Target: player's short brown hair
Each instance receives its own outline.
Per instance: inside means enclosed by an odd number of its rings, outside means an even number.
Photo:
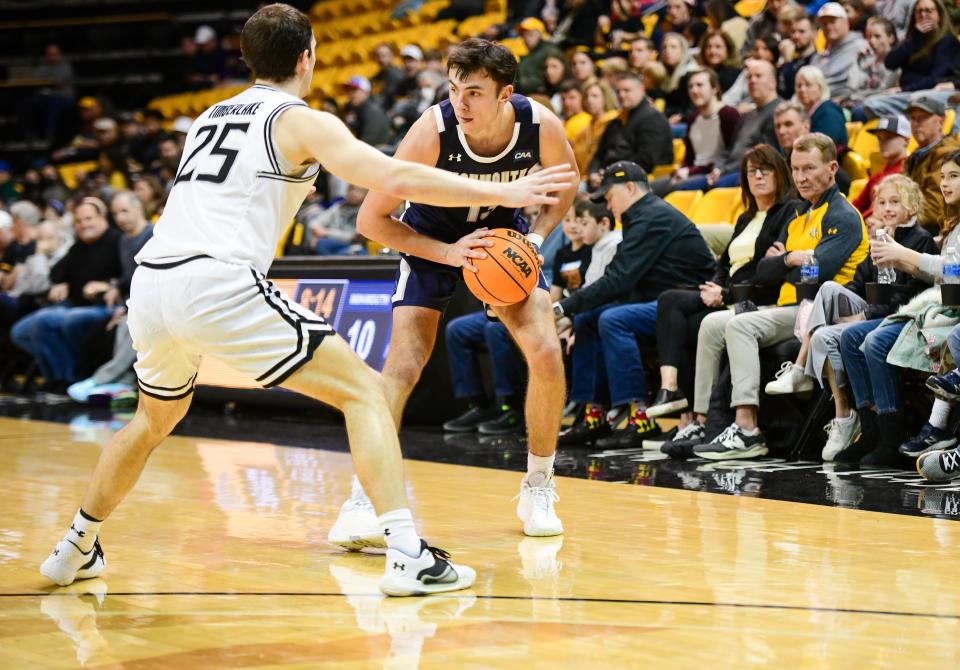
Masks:
[[[241,33],[241,51],[245,62],[257,78],[279,82],[289,80],[295,76],[297,63],[302,53],[311,49],[312,28],[308,16],[294,7],[281,3],[275,3],[263,7],[254,13],[246,22]]]
[[[448,57],[448,71],[453,69],[461,80],[471,74],[481,72],[485,73],[496,83],[498,91],[508,85],[514,84],[517,72],[517,60],[509,49],[500,44],[481,38],[468,38],[452,49]]]

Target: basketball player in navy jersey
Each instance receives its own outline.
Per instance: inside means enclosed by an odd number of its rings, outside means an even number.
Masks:
[[[559,203],[544,207],[529,227],[519,209],[494,205],[470,208],[442,208],[413,201],[398,221],[391,215],[403,201],[387,194],[369,193],[358,214],[358,230],[363,235],[403,253],[393,304],[392,334],[383,373],[387,399],[398,427],[404,406],[433,349],[441,315],[463,273],[477,271],[470,261],[486,256],[488,229],[504,227],[520,231],[539,247],[572,204],[577,186],[573,183],[558,194]],[[470,38],[453,49],[448,60],[450,99],[426,110],[398,147],[396,157],[482,180],[506,184],[528,173],[537,166],[568,166],[575,171],[576,161],[560,120],[547,108],[512,91],[518,63],[507,47],[479,38]],[[521,485],[517,512],[527,536],[561,535],[563,526],[554,509],[553,463],[565,394],[565,381],[562,358],[546,282],[541,275],[540,287],[518,305],[491,308],[510,331],[528,363],[529,375],[525,412],[529,441],[528,468]],[[327,539],[350,550],[383,545],[370,504],[355,480],[353,496],[346,502]]]
[[[447,553],[429,546],[417,535],[406,499],[396,428],[378,378],[320,316],[286,299],[265,276],[278,242],[311,187],[321,165],[350,183],[444,206],[497,204],[509,207],[558,201],[547,194],[566,187],[576,173],[563,170],[549,171],[506,185],[477,182],[410,162],[394,160],[355,139],[337,117],[310,109],[301,98],[309,92],[315,61],[315,42],[308,16],[288,5],[274,4],[259,9],[246,23],[241,34],[242,55],[258,79],[252,87],[202,113],[190,129],[175,182],[154,235],[137,256],[138,267],[132,281],[128,323],[138,356],[136,367],[141,394],[136,416],[105,446],[73,524],[41,567],[41,574],[60,585],[98,576],[106,565],[98,537],[100,526],[135,484],[151,452],[163,441],[188,410],[201,357],[210,354],[268,387],[281,386],[332,405],[343,412],[356,470],[373,497],[388,548],[385,574],[379,585],[387,595],[415,595],[468,588],[476,578],[473,569],[451,563]],[[448,258],[464,263],[469,244],[450,248]],[[166,551],[157,546],[146,548],[146,554]]]

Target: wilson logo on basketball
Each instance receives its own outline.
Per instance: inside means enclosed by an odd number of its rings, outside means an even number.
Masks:
[[[502,249],[502,255],[513,263],[517,268],[525,277],[529,277],[532,273],[532,269],[522,255],[510,247]]]

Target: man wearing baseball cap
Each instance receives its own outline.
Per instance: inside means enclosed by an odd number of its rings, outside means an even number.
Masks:
[[[361,76],[354,76],[342,85],[347,94],[348,102],[344,109],[344,121],[356,138],[375,146],[388,144],[390,140],[390,125],[389,120],[385,113],[370,97],[372,87],[369,80]]]
[[[826,39],[827,45],[824,51],[813,57],[811,64],[819,68],[823,73],[829,86],[831,98],[848,98],[853,92],[848,82],[850,72],[857,60],[859,54],[868,47],[868,43],[859,32],[851,31],[848,16],[842,5],[837,2],[826,2],[817,13],[818,21]]]
[[[945,106],[941,98],[928,92],[918,92],[911,97],[907,107],[907,116],[909,120],[912,134],[919,147],[906,160],[903,167],[903,172],[919,185],[923,194],[923,206],[918,219],[920,224],[935,234],[939,232],[944,220],[944,202],[939,188],[940,170],[946,156],[960,149],[960,138],[956,135],[944,135],[943,131],[945,112]]]
[[[543,91],[545,87],[544,65],[547,58],[552,55],[564,57],[559,48],[545,39],[548,35],[544,24],[540,19],[533,17],[527,17],[518,26],[518,31],[529,52],[519,60],[516,84],[516,92],[528,95]]]
[[[622,224],[623,239],[601,278],[555,304],[555,315],[572,319],[576,338],[574,369],[592,372],[602,354],[612,406],[625,410],[616,414],[621,419],[629,409],[630,420],[625,428],[616,431],[603,446],[638,447],[643,441],[660,433],[657,424],[645,416],[647,391],[637,338],[656,336],[657,298],[663,291],[685,285],[699,285],[711,278],[716,268],[714,257],[696,226],[685,216],[655,195],[650,189],[646,172],[635,162],[620,161],[610,165],[604,170],[599,187],[591,199],[604,202]],[[611,429],[601,413],[577,424],[561,434],[560,443],[581,443],[609,433]],[[594,390],[593,397],[570,397],[575,402],[594,403],[607,394],[602,387]],[[603,371],[597,370],[596,380],[602,384]]]
[[[907,147],[911,134],[910,125],[906,118],[900,115],[883,117],[879,121],[877,127],[867,131],[877,137],[884,162],[884,169],[872,175],[862,191],[851,203],[861,212],[865,220],[871,217],[873,204],[873,189],[883,178],[891,174],[900,173],[904,162],[907,156]]]

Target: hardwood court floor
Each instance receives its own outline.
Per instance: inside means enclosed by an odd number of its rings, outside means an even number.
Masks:
[[[77,433],[60,424],[0,418],[0,442],[5,484],[0,500],[0,668],[291,668],[780,668],[956,668],[960,659],[960,581],[957,569],[960,524],[947,521],[723,495],[562,478],[559,508],[568,533],[561,539],[523,538],[510,500],[519,485],[518,473],[427,462],[407,462],[413,508],[424,536],[477,569],[478,583],[467,593],[422,599],[386,599],[376,592],[382,557],[339,553],[323,540],[348,490],[351,466],[345,453],[262,444],[173,437],[155,453],[139,485],[102,531],[108,567],[104,577],[61,589],[47,587],[36,568],[68,524],[106,432]]]

